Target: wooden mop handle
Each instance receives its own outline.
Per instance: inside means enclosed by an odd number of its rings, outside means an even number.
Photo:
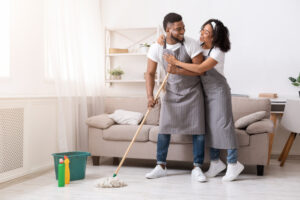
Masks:
[[[122,159],[119,164],[119,165],[114,174],[113,177],[115,177],[118,173],[126,158],[127,154],[128,154],[130,149],[139,133],[150,111],[150,109],[149,107],[141,123],[134,136],[125,153]],[[163,82],[160,87],[155,96],[154,102],[155,101],[158,99],[159,95],[167,80],[169,75],[169,73],[168,72],[163,81]]]

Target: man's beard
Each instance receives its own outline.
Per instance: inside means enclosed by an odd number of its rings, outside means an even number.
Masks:
[[[183,44],[184,40],[184,37],[183,40],[180,40],[172,35],[172,32],[171,34],[171,38],[175,41],[179,43]]]

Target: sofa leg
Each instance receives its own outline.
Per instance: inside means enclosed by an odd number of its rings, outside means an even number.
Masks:
[[[120,162],[118,157],[113,157],[113,165],[119,165],[119,161]]]
[[[264,174],[264,165],[257,165],[257,176],[263,176]]]
[[[94,166],[99,166],[100,162],[100,156],[92,156],[92,162]]]

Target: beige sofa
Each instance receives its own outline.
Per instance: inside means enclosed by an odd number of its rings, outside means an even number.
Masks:
[[[264,119],[251,125],[251,129],[236,129],[236,133],[238,137],[239,146],[238,155],[238,160],[245,165],[257,165],[257,175],[263,175],[264,171],[264,167],[267,163],[268,155],[268,146],[269,142],[268,133],[273,132],[273,125],[269,118],[271,105],[269,99],[253,99],[245,97],[233,97],[232,101],[234,121],[249,114],[259,111],[266,111],[267,113]],[[134,125],[120,125],[116,124],[105,114],[91,118],[87,121],[89,128],[89,151],[92,155],[93,165],[99,165],[99,160],[101,156],[121,158],[126,150],[138,127]],[[160,104],[158,104],[150,113],[148,118],[140,133],[126,158],[156,159],[156,147],[159,119]],[[172,135],[167,160],[182,161],[188,161],[192,162],[193,158],[192,149],[192,137],[185,135]],[[145,113],[147,102],[145,97],[105,97],[105,113],[112,113],[117,109],[123,109]],[[209,161],[209,150],[206,146],[205,162]],[[226,161],[225,156],[225,151],[221,156],[224,161]]]

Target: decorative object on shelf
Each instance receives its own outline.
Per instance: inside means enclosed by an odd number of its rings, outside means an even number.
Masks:
[[[127,49],[123,49],[113,48],[109,48],[109,53],[127,53],[130,51]]]
[[[260,92],[259,97],[270,98],[278,98],[278,97],[277,93],[261,93]]]
[[[121,80],[122,77],[120,76],[124,74],[124,71],[119,68],[121,67],[118,67],[118,68],[110,70],[109,72],[111,76],[110,77],[111,80]]]
[[[297,78],[291,77],[289,77],[289,79],[291,82],[291,84],[297,87],[299,87],[300,85],[300,72]],[[300,90],[298,91],[299,93],[299,98],[300,96]]]
[[[150,44],[146,43],[142,43],[141,45],[140,43],[140,52],[143,53],[147,53],[150,47]]]

